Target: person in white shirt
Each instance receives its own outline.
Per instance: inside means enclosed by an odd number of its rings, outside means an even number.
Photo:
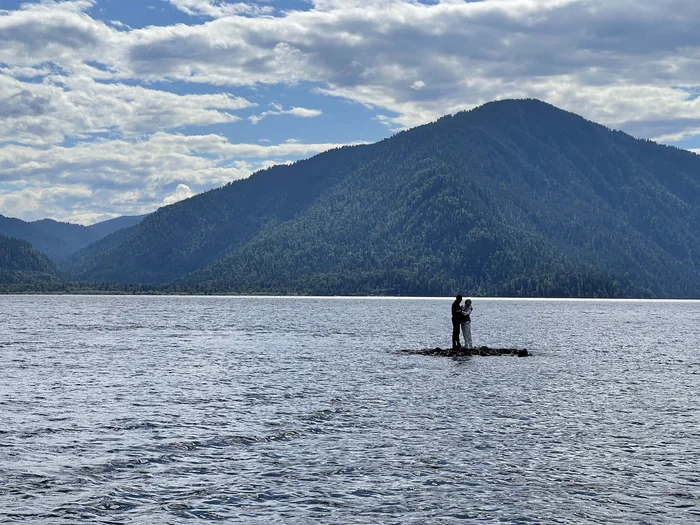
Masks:
[[[462,308],[462,319],[461,328],[465,344],[465,348],[469,349],[473,348],[471,334],[471,321],[470,316],[473,310],[471,303],[472,303],[471,299],[466,299],[463,307]]]

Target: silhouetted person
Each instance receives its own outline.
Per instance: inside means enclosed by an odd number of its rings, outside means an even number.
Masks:
[[[472,346],[471,329],[471,323],[470,314],[472,313],[473,309],[471,305],[472,302],[471,299],[466,299],[463,308],[461,309],[462,315],[462,320],[461,324],[462,332],[466,348],[471,350]]]
[[[455,300],[452,304],[451,310],[452,318],[451,316],[453,330],[452,331],[452,349],[460,348],[460,342],[459,338],[460,326],[463,318],[461,306],[462,297],[461,295],[457,295]]]

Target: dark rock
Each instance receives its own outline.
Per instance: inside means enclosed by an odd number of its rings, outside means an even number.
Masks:
[[[413,355],[439,356],[452,357],[475,356],[510,356],[525,357],[531,355],[526,349],[492,348],[486,346],[482,346],[469,349],[465,348],[461,348],[453,349],[449,348],[443,349],[439,347],[431,349],[409,350],[400,350],[401,353]]]

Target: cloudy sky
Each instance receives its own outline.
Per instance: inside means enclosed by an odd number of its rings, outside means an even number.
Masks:
[[[30,220],[47,217],[86,224],[118,216],[145,213],[277,163],[305,158],[338,145],[376,141],[400,130],[496,99],[534,97],[637,136],[700,151],[700,3],[695,0],[230,0],[0,0],[0,214]]]

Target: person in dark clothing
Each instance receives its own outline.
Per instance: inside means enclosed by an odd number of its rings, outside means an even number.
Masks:
[[[452,318],[451,316],[453,330],[452,331],[452,349],[460,348],[461,346],[459,337],[461,324],[463,319],[462,311],[461,307],[462,295],[457,295],[455,300],[452,304],[451,310]]]

